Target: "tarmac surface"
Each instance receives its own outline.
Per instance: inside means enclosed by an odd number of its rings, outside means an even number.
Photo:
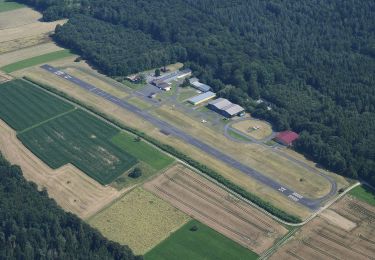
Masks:
[[[224,153],[177,128],[170,124],[155,117],[146,111],[144,111],[131,104],[112,95],[92,85],[47,64],[41,66],[41,68],[73,83],[86,90],[111,102],[124,109],[132,112],[138,116],[158,127],[160,131],[168,135],[174,136],[190,144],[221,161],[253,178],[259,182],[281,193],[289,199],[306,207],[314,211],[320,208],[321,204],[336,194],[337,188],[336,182],[328,176],[322,175],[324,177],[331,183],[331,189],[329,193],[321,198],[315,199],[307,198],[301,195],[289,188],[283,185],[255,170],[245,165]]]

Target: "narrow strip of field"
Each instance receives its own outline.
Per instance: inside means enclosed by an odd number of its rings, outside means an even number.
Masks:
[[[149,145],[143,141],[139,140],[134,136],[131,135],[124,132],[121,132],[112,138],[111,140],[115,145],[124,150],[135,157],[151,166],[153,168],[158,171],[165,168],[174,162],[173,158],[167,155],[162,153],[155,148]]]
[[[74,55],[68,50],[60,50],[62,51],[58,51],[46,54],[23,60],[10,64],[0,68],[2,70],[7,73],[9,73],[29,67],[49,62],[59,59],[60,59]]]
[[[375,206],[375,190],[372,189],[366,185],[362,185],[353,189],[348,193],[358,199],[367,203],[370,205]]]
[[[102,184],[108,184],[138,163],[135,157],[120,149],[110,142],[110,139],[120,131],[95,117],[81,110],[76,110],[72,112],[24,132],[17,136],[23,143],[28,148],[52,168],[56,169],[66,164],[71,163]]]
[[[186,224],[167,239],[154,248],[145,255],[145,260],[173,260],[177,259],[192,260],[200,259],[213,260],[226,260],[230,259],[243,260],[248,260],[257,259],[258,255],[255,253],[243,247],[203,224],[195,220],[192,220]]]
[[[17,9],[25,7],[25,5],[15,2],[9,2],[4,0],[0,0],[0,13],[3,12],[4,12]]]
[[[275,240],[287,232],[287,230],[277,223],[262,213],[253,208],[249,205],[232,196],[226,191],[190,170],[180,165],[171,168],[164,173],[153,180],[145,184],[145,188],[166,200],[176,207],[245,247],[250,249],[257,253],[260,253],[272,246]]]
[[[112,240],[129,246],[136,254],[143,254],[158,244],[169,236],[173,232],[190,220],[188,216],[173,207],[167,203],[141,188],[137,188],[126,195],[112,205],[89,220],[89,224],[98,229],[103,235]]]
[[[9,81],[0,85],[0,118],[4,120],[9,125],[14,129],[18,131],[25,129],[62,113],[73,109],[73,106],[53,96],[52,96],[37,88],[33,85],[23,80],[15,80],[13,81]]]

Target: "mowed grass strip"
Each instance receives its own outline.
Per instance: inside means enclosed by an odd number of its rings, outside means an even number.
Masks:
[[[141,188],[137,188],[126,195],[108,208],[96,215],[88,221],[90,225],[98,229],[103,235],[112,240],[124,245],[128,245],[137,254],[143,254],[158,244],[169,236],[173,232],[190,220],[188,216],[157,197]]]
[[[101,184],[108,184],[128,170],[137,163],[137,159],[133,156],[115,146],[110,140],[115,135],[119,132],[116,128],[82,110],[78,109],[74,111],[19,134],[18,137],[26,147],[52,168],[56,169],[66,164],[71,163]]]
[[[31,58],[23,60],[13,63],[7,65],[1,68],[0,69],[5,72],[9,73],[29,67],[30,67],[48,62],[67,57],[74,55],[68,50],[60,50],[62,51],[58,51],[45,54]]]
[[[9,11],[25,7],[25,5],[15,2],[9,2],[4,0],[0,0],[0,13],[3,12]]]
[[[368,203],[370,205],[375,206],[375,190],[372,189],[366,185],[362,185],[356,187],[349,192],[349,194],[364,202]]]
[[[73,106],[53,96],[38,88],[32,84],[22,80],[13,80],[0,85],[0,118],[17,131],[20,131],[27,128],[73,109]]]
[[[192,260],[200,259],[211,260],[226,260],[231,259],[242,260],[250,260],[259,258],[257,254],[243,247],[205,225],[195,220],[192,220],[186,224],[167,239],[162,242],[145,255],[145,260],[173,260],[177,259]],[[197,230],[193,231],[195,227]]]
[[[173,158],[165,154],[148,144],[143,141],[137,139],[133,136],[124,132],[121,132],[112,138],[112,142],[117,146],[123,150],[136,157],[158,171],[163,169],[170,165],[174,162]]]

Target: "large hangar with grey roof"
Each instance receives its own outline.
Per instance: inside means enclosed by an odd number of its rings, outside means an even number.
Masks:
[[[208,106],[210,109],[215,111],[221,114],[226,117],[230,118],[241,114],[244,113],[245,109],[242,107],[236,104],[234,104],[228,100],[224,98],[220,98],[215,100],[214,100],[209,103]]]

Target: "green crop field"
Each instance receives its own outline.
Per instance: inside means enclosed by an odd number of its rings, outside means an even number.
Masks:
[[[0,85],[0,118],[15,130],[19,131],[27,128],[60,114],[73,109],[73,106],[47,93],[28,82],[21,80],[13,80]]]
[[[4,12],[25,7],[25,5],[15,2],[9,2],[4,0],[0,0],[0,12]]]
[[[74,55],[68,50],[60,50],[62,51],[58,51],[49,53],[31,58],[23,60],[13,63],[7,65],[1,68],[0,69],[5,72],[9,73],[29,67],[48,62],[67,57]]]
[[[176,259],[193,260],[197,259],[216,260],[223,260],[234,259],[239,260],[244,259],[249,260],[258,258],[258,255],[251,251],[241,246],[203,224],[195,220],[192,220],[174,233],[168,238],[155,247],[145,255],[145,260],[172,260]],[[194,231],[189,230],[195,225],[198,229]]]
[[[375,206],[375,190],[374,190],[369,187],[365,185],[361,185],[356,187],[349,192],[349,194],[357,198],[362,201],[366,202],[367,203],[370,205]]]
[[[137,159],[115,145],[109,140],[120,131],[117,129],[84,111],[78,109],[69,113],[53,119],[19,134],[18,137],[28,149],[29,149],[52,168],[58,168],[68,163],[71,163],[101,184],[108,184],[128,170],[137,163]]]
[[[117,146],[150,166],[157,171],[161,170],[165,168],[174,162],[173,158],[161,152],[143,141],[139,141],[135,140],[135,137],[129,134],[122,132],[112,138],[112,142]]]

